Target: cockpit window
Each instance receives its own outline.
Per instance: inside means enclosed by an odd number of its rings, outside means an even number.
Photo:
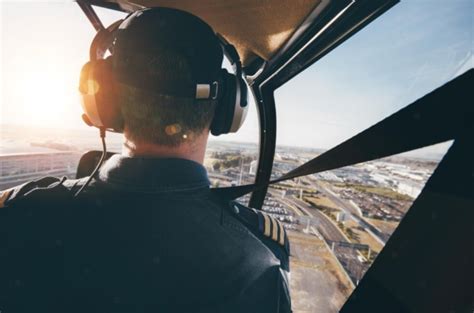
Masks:
[[[306,70],[275,91],[277,118],[277,147],[273,167],[272,178],[276,178],[355,135],[473,67],[473,36],[472,19],[473,5],[471,1],[454,1],[449,3],[436,1],[406,1],[400,3]],[[292,286],[294,310],[330,312],[338,311],[404,217],[452,142],[447,142],[407,153],[288,181],[270,188],[263,209],[279,219],[289,231],[289,236],[292,247]]]
[[[0,189],[11,187],[44,176],[60,176],[75,177],[79,159],[86,150],[101,150],[98,131],[85,125],[81,119],[82,112],[77,89],[80,69],[88,59],[90,42],[96,32],[75,2],[1,2],[1,84],[0,127]],[[98,12],[106,25],[126,15],[125,14],[99,8]],[[121,152],[121,136],[117,134],[107,134],[108,151]]]
[[[91,150],[101,150],[98,130],[85,125],[81,118],[82,111],[78,91],[78,84],[80,69],[89,57],[89,45],[95,34],[94,28],[75,2],[70,1],[52,2],[20,2],[8,1],[0,3],[1,13],[1,55],[0,156],[0,190],[14,186],[46,175],[75,177],[79,159],[84,152]],[[257,116],[253,100],[250,94],[250,107],[248,116],[241,130],[236,134],[216,137],[210,139],[206,156],[205,165],[208,169],[211,182],[214,186],[228,186],[253,181],[252,166],[257,158],[258,130]],[[105,26],[125,17],[126,13],[97,7],[93,7]],[[108,152],[122,152],[122,134],[107,133],[106,141]],[[227,61],[224,65],[231,70]]]

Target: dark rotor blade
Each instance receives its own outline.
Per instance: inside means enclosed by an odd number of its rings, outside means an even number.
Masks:
[[[409,151],[453,139],[464,132],[474,120],[473,82],[474,68],[470,70],[435,90],[371,127],[277,179],[279,181],[338,168],[385,157]]]

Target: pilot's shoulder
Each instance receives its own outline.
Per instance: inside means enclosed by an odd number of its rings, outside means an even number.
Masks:
[[[83,180],[69,180],[65,177],[60,178],[48,176],[36,180],[30,181],[14,187],[1,191],[0,192],[0,208],[6,207],[14,204],[22,200],[34,198],[36,196],[47,195],[45,194],[64,195],[69,194],[72,190],[81,184]]]
[[[262,239],[264,243],[272,242],[271,249],[278,248],[286,253],[287,257],[290,255],[288,238],[283,224],[274,217],[260,210],[249,208],[236,201],[232,201],[230,204],[232,210],[237,218],[258,237]]]

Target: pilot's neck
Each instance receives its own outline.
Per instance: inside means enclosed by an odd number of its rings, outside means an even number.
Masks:
[[[198,163],[203,164],[205,155],[205,151],[208,137],[208,133],[201,135],[194,138],[177,146],[170,146],[160,145],[148,142],[138,142],[130,140],[125,136],[124,139],[124,143],[122,147],[122,155],[130,157],[172,158],[177,158],[190,160]]]

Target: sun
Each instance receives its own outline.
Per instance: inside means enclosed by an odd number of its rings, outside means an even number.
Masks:
[[[51,127],[63,125],[62,117],[68,110],[68,106],[71,101],[71,97],[75,97],[74,91],[74,86],[69,83],[64,74],[58,71],[38,71],[36,72],[30,72],[22,80],[22,86],[23,90],[19,95],[18,103],[22,110],[25,122],[31,125],[39,125],[47,127]]]

